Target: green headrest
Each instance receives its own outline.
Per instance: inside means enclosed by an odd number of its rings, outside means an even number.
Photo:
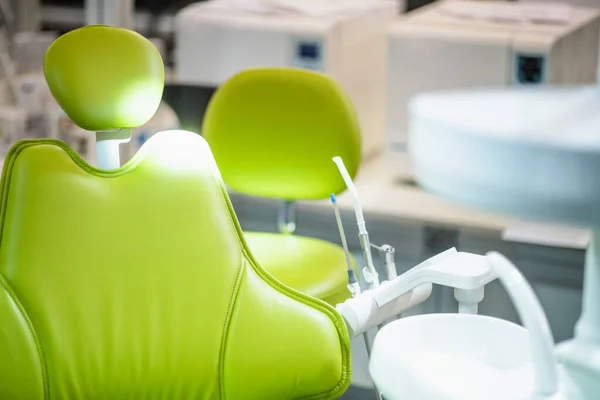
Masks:
[[[0,400],[81,400],[86,399],[205,400],[330,399],[339,397],[350,384],[349,338],[343,320],[332,307],[284,286],[263,270],[250,254],[208,145],[198,134],[172,130],[152,136],[130,162],[118,170],[104,171],[92,168],[62,142],[50,140],[20,141],[6,158],[1,185],[0,216]]]
[[[48,49],[44,61],[44,72],[51,91],[59,104],[70,118],[81,128],[92,131],[97,131],[139,127],[146,123],[155,113],[160,103],[164,85],[164,68],[161,56],[155,46],[148,40],[136,32],[116,27],[102,26],[87,26],[70,32],[59,37]]]
[[[209,143],[226,184],[237,191],[251,195],[292,200],[301,199],[320,199],[345,190],[345,184],[332,160],[333,156],[341,156],[351,176],[355,175],[359,167],[361,155],[360,129],[355,111],[346,93],[335,81],[320,73],[298,69],[272,68],[261,68],[244,71],[229,79],[213,96],[206,112],[203,124],[203,135]]]

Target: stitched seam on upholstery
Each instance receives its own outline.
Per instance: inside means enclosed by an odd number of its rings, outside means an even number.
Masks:
[[[0,270],[0,283],[4,288],[17,306],[21,315],[27,323],[28,328],[36,346],[41,370],[44,395],[44,399],[50,399],[48,375],[46,362],[43,350],[36,331],[28,314],[9,284]],[[12,170],[16,160],[22,151],[31,145],[23,142],[15,144],[7,156],[7,161],[0,180],[2,187],[2,194],[0,210],[0,247],[2,243],[2,237],[5,220],[5,215],[7,207],[7,202],[10,183],[10,179],[12,175]]]
[[[38,339],[38,337],[34,327],[25,309],[19,300],[17,295],[12,289],[2,274],[0,274],[0,284],[6,291],[12,300],[17,306],[21,316],[26,322],[30,334],[33,339],[37,349],[43,386],[44,394],[44,399],[49,399],[49,383],[47,377],[47,367],[45,361],[44,353]]]
[[[348,331],[345,323],[340,316],[329,309],[330,306],[316,299],[310,297],[300,292],[295,292],[259,269],[250,254],[244,248],[244,253],[249,260],[253,270],[273,287],[281,293],[286,295],[306,305],[311,306],[327,315],[338,330],[338,336],[340,343],[343,357],[342,375],[340,380],[334,388],[315,394],[301,397],[297,400],[328,399],[338,398],[347,388],[350,384],[348,374],[350,370],[349,364],[350,362],[350,352],[348,344],[344,338],[342,333]]]
[[[115,177],[123,175],[133,170],[142,162],[148,151],[148,147],[145,147],[146,142],[131,159],[119,168],[111,170],[102,170],[91,165],[86,161],[66,143],[56,139],[44,139],[26,139],[18,141],[13,148],[17,147],[19,148],[19,152],[26,148],[41,145],[53,145],[65,151],[72,160],[81,168],[85,171],[93,175],[100,177]]]
[[[13,167],[21,152],[30,147],[45,145],[51,145],[59,148],[66,152],[76,165],[92,175],[108,178],[120,176],[135,169],[144,158],[149,149],[144,144],[138,151],[131,160],[118,169],[107,171],[96,168],[92,166],[84,160],[64,142],[54,139],[26,139],[16,142],[7,155],[0,182],[2,186],[0,209],[0,245],[1,247],[7,206],[8,192]],[[27,322],[39,353],[44,389],[44,399],[50,399],[49,384],[47,377],[47,368],[41,346],[34,328],[25,310],[9,287],[0,270],[0,281],[18,306],[20,311]],[[220,358],[224,357],[225,345],[234,309],[241,285],[245,264],[244,254],[242,250],[242,259],[236,282],[233,289],[222,338]],[[239,240],[239,229],[233,219],[232,208],[227,194],[220,179],[213,175],[220,188],[228,208],[230,221],[238,232]],[[224,386],[223,362],[219,374],[219,378],[222,383],[223,397],[225,399]]]
[[[345,285],[341,288],[333,289],[326,291],[320,292],[319,298],[326,303],[330,303],[326,299],[336,296],[340,295],[342,293],[346,293],[350,296],[350,293]],[[357,263],[354,256],[350,253],[350,257],[353,267],[357,273]],[[296,235],[296,238],[309,239],[314,239],[307,236]],[[322,241],[319,239],[315,239],[315,241]],[[345,260],[344,261],[344,267],[346,267]],[[331,245],[334,247],[338,247],[339,246]],[[253,233],[258,233],[254,230]],[[272,234],[275,235],[280,235],[278,234]],[[258,232],[259,233],[264,233],[262,232]]]
[[[25,147],[17,146],[13,147],[7,156],[6,160],[5,165],[2,172],[2,177],[0,183],[2,186],[2,196],[0,210],[0,218],[2,222],[0,225],[0,245],[2,236],[5,219],[5,215],[7,206],[8,193],[8,189],[10,185],[10,178],[12,174],[12,170],[16,159],[20,153]]]
[[[13,168],[20,154],[27,148],[42,145],[53,145],[65,151],[76,164],[85,171],[93,175],[107,177],[120,176],[134,169],[143,159],[144,154],[139,152],[127,163],[121,168],[111,171],[105,171],[92,167],[64,142],[54,139],[28,139],[16,142],[7,155],[0,180],[0,184],[2,188],[0,203],[0,246],[1,248],[4,231],[5,220],[8,203],[8,197]],[[50,399],[50,393],[47,366],[43,350],[34,326],[25,309],[0,270],[0,282],[17,306],[22,316],[27,323],[30,332],[37,348],[42,376],[44,395],[44,399]]]
[[[231,212],[228,195],[220,178],[219,173],[213,171],[212,177],[215,184],[219,187],[221,195],[228,209],[228,214],[227,216],[231,225],[238,233],[238,242],[242,251],[240,254],[241,257],[240,266],[232,292],[230,299],[222,334],[219,362],[219,377],[221,394],[221,398],[225,400],[227,396],[225,388],[225,357],[226,347],[232,320],[240,290],[246,266],[246,260],[244,256],[242,243],[239,240],[239,233],[234,218],[235,214]],[[215,163],[213,167],[218,171]]]
[[[227,343],[229,336],[229,332],[241,288],[242,283],[245,270],[245,259],[242,254],[241,265],[236,280],[229,303],[228,309],[225,320],[222,335],[219,362],[219,377],[221,396],[223,400],[227,398],[225,383],[225,357],[227,349]]]
[[[337,329],[340,344],[342,352],[342,372],[341,377],[337,384],[332,389],[319,393],[302,397],[296,400],[311,400],[334,399],[343,394],[350,384],[350,377],[351,365],[349,339],[345,340],[349,337],[346,325],[341,316],[329,305],[319,300],[289,288],[278,281],[260,267],[259,265],[249,252],[239,221],[233,217],[235,213],[224,184],[221,178],[217,174],[213,174],[214,179],[221,189],[221,193],[228,209],[229,213],[229,218],[238,234],[238,239],[241,245],[243,255],[248,261],[254,271],[265,281],[272,287],[281,293],[290,297],[306,305],[311,306],[327,315]]]

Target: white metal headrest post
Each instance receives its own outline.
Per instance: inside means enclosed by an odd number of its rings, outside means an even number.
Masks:
[[[116,26],[131,29],[135,29],[133,20],[134,8],[134,0],[85,0],[85,17],[86,25],[105,25]]]
[[[120,167],[120,151],[119,144],[127,142],[131,139],[131,129],[120,129],[122,130],[96,132],[96,150],[97,164],[98,168],[106,170],[116,169]]]

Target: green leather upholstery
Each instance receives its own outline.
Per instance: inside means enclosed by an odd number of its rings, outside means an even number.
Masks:
[[[214,93],[206,112],[203,123],[203,135],[209,143],[226,184],[236,191],[250,195],[290,200],[327,198],[332,193],[339,193],[345,190],[345,184],[331,159],[336,156],[341,156],[351,176],[356,175],[360,162],[360,131],[356,113],[347,95],[336,82],[322,74],[306,70],[278,68],[262,68],[244,71],[232,77]]]
[[[5,400],[269,400],[337,398],[350,384],[349,338],[343,320],[331,306],[283,286],[262,269],[250,254],[208,145],[201,136],[180,130],[155,134],[130,162],[115,170],[103,171],[90,166],[62,142],[51,140],[30,140],[17,143],[7,156],[2,173],[0,207],[0,399]],[[114,100],[127,97],[129,78],[161,88],[147,92],[149,105],[160,100],[163,75],[143,67],[135,57],[119,59],[125,53],[154,62],[154,50],[143,37],[118,28],[90,27],[65,34],[50,48],[45,64],[46,76],[71,118],[92,129],[123,128],[151,117],[150,109],[136,113],[121,109]],[[87,63],[56,58],[57,51],[77,57],[73,49],[80,49],[84,58],[94,59],[96,50],[124,68],[91,68],[85,82],[63,73],[86,76]],[[89,49],[70,39],[94,34],[98,49]],[[107,87],[100,88],[93,81],[103,82]]]
[[[257,260],[261,260],[261,265],[268,265],[270,273],[283,283],[309,295],[316,297],[332,305],[339,304],[348,298],[348,280],[346,260],[340,253],[340,248],[332,243],[312,238],[295,235],[287,235],[257,232],[245,232],[245,239]]]
[[[292,200],[328,198],[331,193],[339,193],[345,190],[345,184],[331,158],[341,155],[351,176],[356,175],[360,162],[360,132],[357,117],[349,98],[337,83],[323,74],[300,69],[260,68],[241,72],[230,79],[215,93],[206,111],[203,124],[203,135],[209,143],[227,185],[235,191],[249,195]],[[333,304],[348,298],[346,263],[343,248],[328,243],[287,235],[246,232],[246,239],[261,265],[281,281],[294,288]]]
[[[104,26],[88,26],[70,32],[62,36],[48,48],[44,62],[44,72],[51,91],[59,104],[74,122],[82,128],[91,131],[109,130],[120,128],[135,128],[143,125],[154,115],[160,103],[164,84],[164,68],[160,54],[154,45],[142,36],[130,30]]]
[[[133,160],[118,170],[100,171],[88,165],[61,142],[49,140],[22,141],[8,155],[2,177],[0,260],[0,399],[15,400],[57,399],[63,400],[100,399],[220,399],[243,400],[325,399],[338,397],[348,386],[350,377],[349,344],[344,322],[331,306],[285,287],[264,271],[250,255],[208,146],[199,135],[176,130],[154,135]]]

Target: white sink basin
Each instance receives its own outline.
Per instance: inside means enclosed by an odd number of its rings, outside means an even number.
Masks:
[[[500,319],[476,315],[454,314],[433,314],[405,318],[386,325],[378,334],[374,342],[370,364],[370,374],[385,400],[419,399],[424,400],[531,400],[534,387],[534,373],[529,343],[529,334],[523,327]]]

